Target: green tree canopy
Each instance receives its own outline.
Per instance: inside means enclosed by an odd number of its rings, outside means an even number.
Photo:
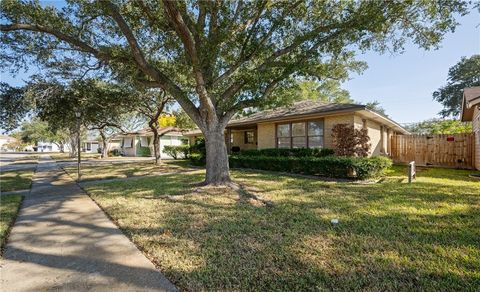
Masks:
[[[462,122],[458,120],[429,119],[421,122],[408,125],[406,128],[408,131],[414,134],[447,134],[468,133],[472,133],[472,126],[471,122]]]
[[[463,89],[467,87],[480,86],[480,55],[474,55],[469,58],[464,57],[455,65],[449,69],[447,83],[445,86],[441,87],[433,93],[433,99],[441,103],[444,108],[439,114],[444,117],[452,116],[454,117],[458,117],[462,107]]]
[[[242,108],[262,106],[271,102],[272,92],[297,78],[343,79],[355,65],[355,51],[367,49],[401,51],[405,42],[409,40],[427,49],[436,47],[446,32],[453,31],[457,23],[455,19],[457,13],[464,14],[469,10],[465,1],[324,1],[167,1],[142,0],[134,1],[69,1],[63,9],[42,5],[35,1],[3,0],[1,4],[1,61],[17,70],[28,65],[28,60],[64,75],[84,75],[98,68],[117,78],[165,90],[174,98],[205,134],[207,153],[206,183],[221,183],[229,181],[228,159],[223,134],[226,125],[233,115]]]

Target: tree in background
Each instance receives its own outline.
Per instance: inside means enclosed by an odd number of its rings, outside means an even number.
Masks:
[[[406,39],[426,49],[437,47],[445,33],[456,28],[456,14],[467,14],[468,8],[466,1],[344,1],[340,2],[314,1],[184,1],[70,1],[62,9],[34,2],[3,0],[1,4],[1,59],[6,66],[18,70],[32,61],[52,71],[74,72],[108,68],[113,76],[167,91],[181,106],[202,131],[206,139],[206,172],[205,183],[220,184],[230,182],[227,152],[223,131],[234,114],[245,108],[263,106],[271,102],[271,93],[297,78],[337,79],[348,74],[357,50],[402,51]]]
[[[158,121],[160,128],[175,126],[176,124],[176,118],[174,115],[170,114],[162,114],[159,119]]]
[[[197,128],[196,124],[193,121],[181,108],[176,111],[173,111],[173,115],[175,116],[175,125],[177,128],[184,129],[193,129]]]
[[[36,145],[40,142],[52,143],[58,146],[60,152],[64,152],[65,146],[68,142],[68,135],[60,129],[53,129],[48,123],[37,118],[33,118],[32,120],[23,122],[19,131],[14,134],[25,144],[32,145]]]
[[[439,114],[443,117],[458,117],[462,107],[463,93],[463,89],[467,87],[480,86],[480,55],[474,55],[469,58],[463,57],[457,64],[450,68],[448,73],[447,84],[433,93],[433,99],[441,103],[444,108]]]
[[[13,87],[8,84],[4,82],[0,82],[0,124],[1,128],[6,132],[11,131],[17,128],[30,111],[32,107],[32,105],[30,101],[24,98],[24,88],[18,87]]]
[[[102,142],[102,158],[108,157],[108,151],[107,147],[110,134],[114,132],[112,129],[117,129],[122,132],[122,116],[129,111],[135,101],[134,96],[131,89],[125,86],[116,83],[106,82],[96,79],[85,79],[70,82],[69,84],[63,84],[57,81],[48,81],[40,80],[28,85],[27,95],[34,101],[35,106],[34,111],[39,118],[47,122],[52,126],[54,130],[65,129],[70,133],[71,143],[77,147],[75,138],[77,130],[77,123],[76,112],[80,112],[81,116],[81,123],[86,130],[98,130],[100,134]],[[75,154],[74,151],[70,154]]]
[[[386,115],[386,110],[381,106],[379,101],[375,100],[371,102],[367,102],[365,105],[367,109],[374,111],[386,117],[388,117],[387,113]]]
[[[420,122],[411,124],[405,127],[408,131],[414,134],[448,134],[467,133],[471,133],[473,130],[471,122],[462,122],[458,120],[451,120],[433,119]]]
[[[134,108],[147,119],[148,125],[151,130],[153,134],[153,144],[154,150],[155,164],[160,164],[161,162],[160,151],[159,146],[160,137],[164,134],[160,134],[160,118],[162,114],[168,105],[174,101],[164,90],[156,89],[150,89],[136,95],[138,99],[135,103]]]

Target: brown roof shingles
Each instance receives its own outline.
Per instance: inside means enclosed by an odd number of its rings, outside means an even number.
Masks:
[[[264,121],[280,119],[306,115],[321,113],[354,110],[360,110],[365,109],[365,105],[353,104],[344,104],[326,103],[318,101],[306,100],[297,102],[289,106],[268,110],[263,111],[244,117],[232,120],[228,125],[230,126],[243,124],[254,123]]]

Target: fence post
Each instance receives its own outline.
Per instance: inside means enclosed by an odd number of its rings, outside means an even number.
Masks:
[[[409,164],[408,171],[408,183],[412,183],[412,180],[415,179],[416,179],[416,172],[415,161],[411,161]]]

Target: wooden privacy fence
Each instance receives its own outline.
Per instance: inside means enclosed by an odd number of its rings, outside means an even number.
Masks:
[[[415,161],[417,165],[426,165],[469,169],[473,168],[475,151],[474,144],[474,133],[459,134],[449,135],[445,134],[431,135],[393,135],[391,139],[391,158],[398,163],[407,163],[411,161]]]

